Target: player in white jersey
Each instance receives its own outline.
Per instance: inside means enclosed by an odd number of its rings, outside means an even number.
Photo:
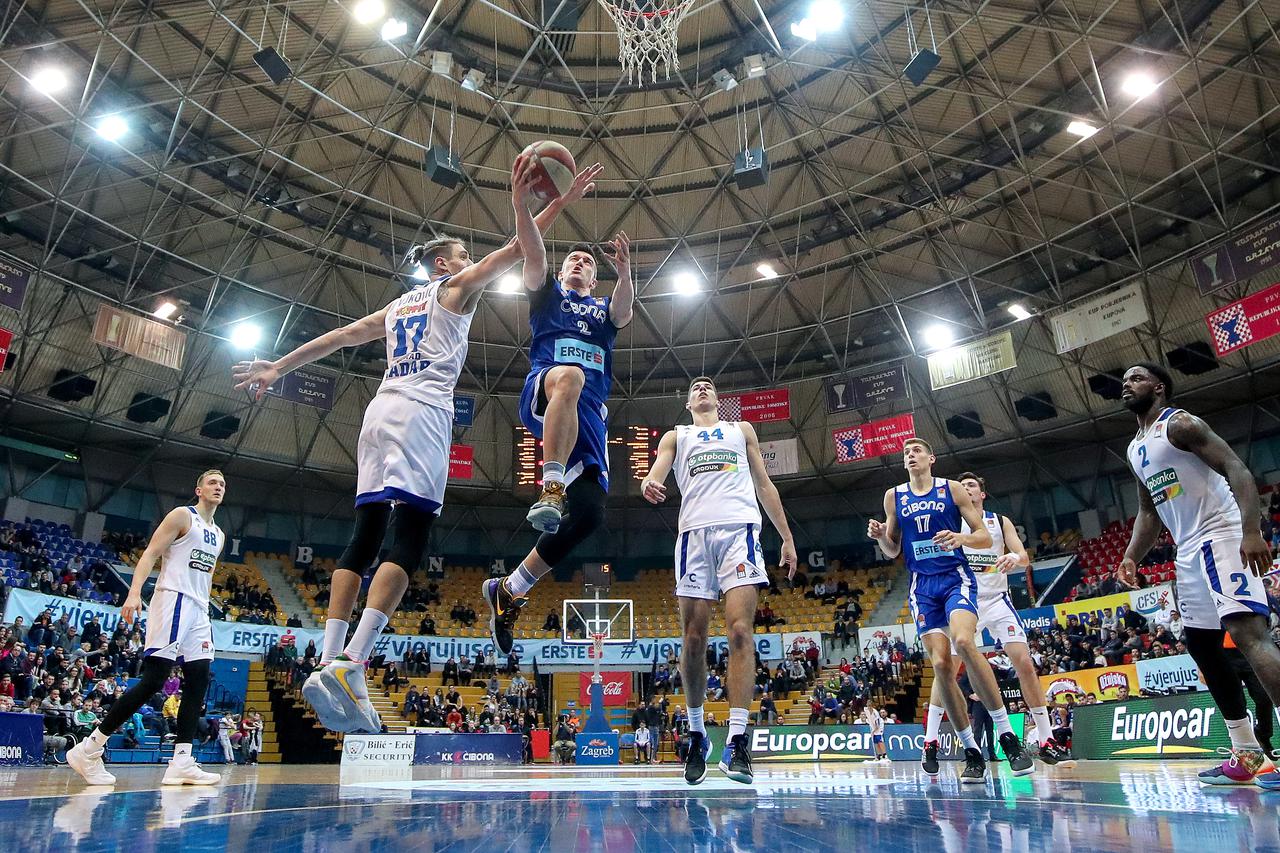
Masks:
[[[1011,520],[985,509],[985,480],[971,472],[964,472],[957,478],[982,516],[993,543],[987,548],[964,548],[966,559],[976,574],[978,590],[978,631],[985,630],[1001,643],[1013,664],[1023,695],[1035,724],[1039,759],[1048,765],[1075,766],[1075,761],[1054,739],[1045,695],[1031,657],[1024,628],[1009,596],[1008,573],[1025,569],[1029,586],[1031,582],[1031,561]],[[927,712],[923,765],[927,772],[938,773],[937,754],[941,722],[944,710],[939,682],[934,680]],[[970,533],[967,522],[962,521],[961,533]]]
[[[729,646],[727,692],[730,706],[728,735],[719,767],[731,779],[745,783],[752,782],[750,750],[746,730],[755,669],[754,624],[759,588],[769,586],[760,543],[762,506],[782,539],[780,563],[792,578],[796,569],[795,546],[777,490],[769,478],[754,429],[749,423],[721,422],[717,412],[717,393],[711,378],[697,377],[690,386],[685,407],[692,413],[693,425],[680,425],[662,436],[653,465],[641,484],[644,497],[656,506],[666,499],[665,479],[674,466],[681,497],[675,558],[676,589],[684,635],[680,663],[691,737],[685,769],[685,782],[695,785],[704,780],[710,745],[704,723],[707,634],[712,608],[723,595]]]
[[[366,409],[357,448],[356,527],[332,579],[320,668],[308,678],[302,693],[327,729],[344,732],[380,732],[381,721],[368,698],[364,665],[421,562],[431,526],[443,504],[453,423],[453,391],[467,352],[469,326],[483,288],[513,266],[522,256],[515,240],[475,263],[461,240],[446,235],[415,248],[408,257],[412,268],[426,270],[430,278],[382,309],[306,343],[276,361],[256,360],[234,366],[235,388],[252,390],[260,401],[269,386],[290,371],[344,348],[385,339],[387,368],[376,395]],[[565,206],[591,190],[602,168],[597,163],[578,174],[570,190],[540,211],[536,223],[544,231]],[[346,636],[365,570],[377,560],[388,528],[392,541],[370,584],[364,611],[349,643]],[[536,180],[533,158],[521,154],[512,168],[512,185],[525,195]]]
[[[1222,714],[1232,742],[1231,754],[1222,764],[1199,774],[1203,784],[1240,785],[1255,782],[1263,788],[1280,788],[1280,776],[1258,743],[1248,716],[1241,685],[1222,649],[1225,629],[1275,704],[1280,705],[1280,651],[1270,640],[1268,628],[1269,609],[1263,577],[1271,568],[1271,551],[1261,533],[1259,495],[1253,476],[1235,453],[1203,420],[1170,405],[1174,386],[1168,370],[1154,363],[1140,363],[1126,370],[1122,386],[1123,405],[1137,416],[1138,431],[1128,448],[1127,458],[1138,481],[1139,508],[1128,547],[1116,573],[1130,587],[1136,584],[1137,566],[1155,543],[1164,524],[1176,544],[1176,593],[1186,632],[1185,642]]]
[[[112,785],[117,780],[104,767],[102,758],[109,737],[161,690],[176,662],[183,671],[182,695],[177,718],[174,754],[161,782],[166,785],[213,785],[222,777],[202,770],[192,756],[192,744],[208,685],[214,646],[208,611],[213,573],[226,538],[213,519],[227,492],[223,473],[213,468],[200,474],[195,486],[196,505],[173,508],[159,525],[135,567],[128,595],[120,614],[127,625],[142,615],[142,592],[158,560],[161,565],[150,602],[143,664],[138,681],[112,704],[98,727],[83,741],[67,753],[67,763],[91,785]]]
[[[877,763],[890,763],[887,753],[884,737],[885,724],[884,719],[872,703],[868,702],[864,708],[862,713],[863,722],[867,724],[870,729]]]

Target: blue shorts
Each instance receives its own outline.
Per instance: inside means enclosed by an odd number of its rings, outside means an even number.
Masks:
[[[578,440],[566,461],[565,484],[571,483],[578,477],[594,468],[603,488],[607,491],[609,474],[607,435],[607,408],[602,401],[595,401],[585,392],[579,399],[577,408],[578,420]],[[538,439],[542,439],[545,412],[548,400],[542,387],[542,379],[547,369],[533,371],[527,376],[520,402],[520,415],[522,424]]]
[[[912,574],[909,602],[913,618],[919,635],[945,631],[949,628],[951,613],[962,610],[977,615],[977,581],[972,569],[965,567],[939,574]]]
[[[873,737],[873,743],[876,745],[883,745],[884,741],[883,735],[879,734],[874,734]]]

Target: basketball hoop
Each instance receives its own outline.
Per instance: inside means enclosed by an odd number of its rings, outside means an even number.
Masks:
[[[619,61],[628,80],[642,85],[647,67],[652,81],[657,84],[659,63],[664,66],[664,77],[669,79],[672,71],[678,71],[678,32],[680,24],[692,8],[694,0],[599,0],[617,28],[619,41]]]
[[[603,633],[593,633],[591,636],[592,642],[592,646],[589,652],[589,658],[598,661],[602,659],[603,653],[604,641],[607,635]]]

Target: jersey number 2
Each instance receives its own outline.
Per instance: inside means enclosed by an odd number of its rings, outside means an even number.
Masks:
[[[396,336],[396,346],[392,357],[397,358],[404,356],[411,349],[417,349],[425,333],[428,320],[428,315],[422,314],[398,320],[394,328]],[[409,341],[409,329],[412,329],[412,341]]]
[[[1149,460],[1147,454],[1147,449],[1145,445],[1139,445],[1138,452],[1141,459],[1141,467],[1144,468],[1149,465]]]

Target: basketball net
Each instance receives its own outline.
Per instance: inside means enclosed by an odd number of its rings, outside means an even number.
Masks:
[[[619,40],[619,60],[628,81],[643,85],[646,69],[653,83],[658,82],[658,64],[664,65],[664,78],[669,79],[672,72],[678,70],[678,32],[680,24],[692,8],[694,0],[599,0],[617,28]]]
[[[603,657],[604,641],[607,636],[603,633],[592,633],[592,645],[588,651],[588,658],[594,661],[592,683],[602,683],[602,677],[600,673],[600,667]]]

